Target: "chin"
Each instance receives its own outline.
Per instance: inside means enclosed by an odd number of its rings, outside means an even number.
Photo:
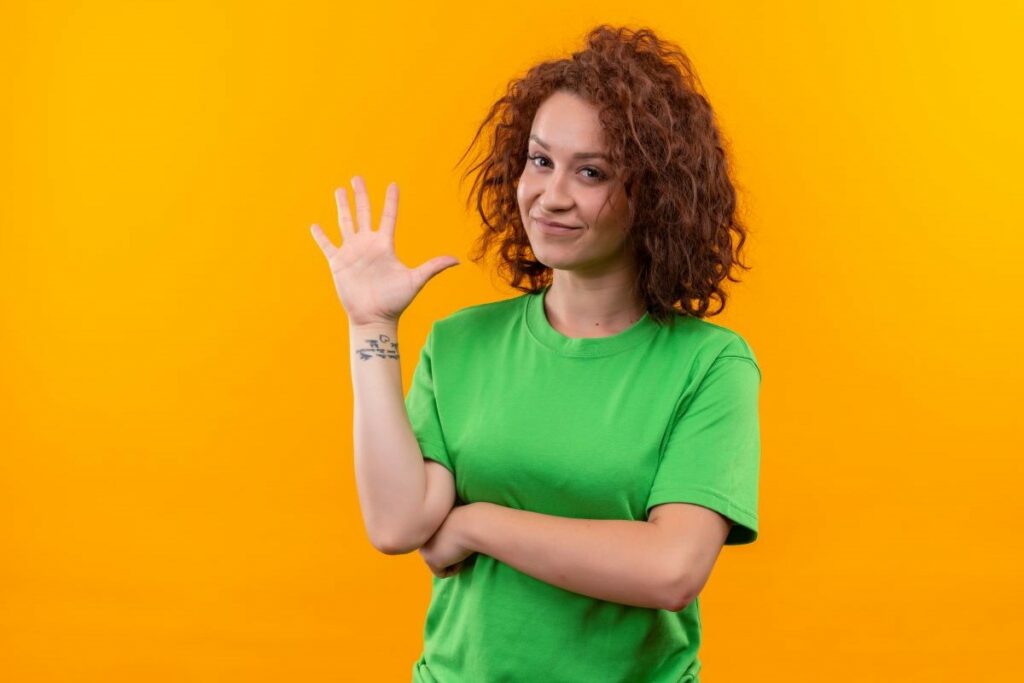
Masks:
[[[552,262],[558,260],[544,249],[537,249],[531,242],[531,251],[534,259],[547,267],[555,267]]]
[[[562,258],[548,254],[534,252],[535,259],[546,267],[559,270],[573,270],[577,263],[577,261],[573,259]]]

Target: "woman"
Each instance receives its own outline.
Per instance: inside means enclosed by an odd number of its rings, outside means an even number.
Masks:
[[[420,551],[434,575],[423,654],[413,667],[414,682],[439,683],[514,681],[699,682],[700,594],[722,547],[756,540],[760,446],[758,416],[759,368],[751,348],[739,334],[703,319],[724,309],[723,279],[731,277],[745,238],[713,113],[683,52],[650,32],[601,25],[588,34],[585,49],[568,58],[539,64],[510,86],[479,128],[496,123],[471,191],[485,226],[474,261],[496,248],[502,272],[522,296],[463,308],[432,325],[403,405],[396,338],[398,317],[429,279],[459,260],[443,255],[410,270],[395,258],[393,242],[398,187],[389,185],[380,230],[373,232],[363,179],[353,179],[360,230],[353,229],[345,190],[336,192],[344,247],[337,250],[315,224],[312,233],[330,261],[339,297],[350,319],[355,407],[355,458],[361,509],[370,538],[383,553]],[[709,314],[712,296],[722,304]]]

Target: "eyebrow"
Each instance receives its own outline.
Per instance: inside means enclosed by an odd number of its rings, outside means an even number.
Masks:
[[[573,154],[572,159],[590,158],[600,158],[608,160],[608,158],[606,154],[594,152],[582,152]],[[530,135],[530,139],[535,141],[549,151],[550,147],[535,135]]]

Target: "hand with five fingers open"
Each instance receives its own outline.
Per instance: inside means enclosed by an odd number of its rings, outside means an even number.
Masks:
[[[354,228],[346,188],[337,188],[335,192],[342,243],[341,247],[335,247],[317,223],[312,225],[311,232],[329,263],[339,299],[348,316],[350,325],[394,324],[428,280],[446,268],[460,264],[454,256],[437,256],[414,268],[408,268],[397,258],[394,245],[394,236],[398,204],[398,185],[392,181],[387,187],[384,207],[378,230],[372,230],[370,205],[364,180],[356,175],[352,180],[359,229]]]

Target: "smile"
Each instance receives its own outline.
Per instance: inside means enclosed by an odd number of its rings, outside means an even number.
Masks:
[[[577,232],[581,228],[570,228],[552,225],[534,217],[534,222],[538,225],[543,233],[551,235],[565,235]]]

